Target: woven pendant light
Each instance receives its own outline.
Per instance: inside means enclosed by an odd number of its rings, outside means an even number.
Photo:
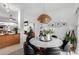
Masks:
[[[41,14],[38,18],[37,20],[41,23],[46,24],[51,20],[51,17],[49,15],[45,14]]]

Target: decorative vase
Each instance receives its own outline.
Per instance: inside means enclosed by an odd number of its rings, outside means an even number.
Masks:
[[[40,41],[47,42],[51,41],[51,37],[50,34],[46,34],[46,36],[40,36]]]
[[[46,37],[47,37],[46,40],[49,41],[50,41],[50,34],[47,34]]]
[[[69,54],[74,54],[75,53],[75,49],[74,44],[70,44],[69,47],[70,51],[69,49]]]
[[[51,37],[50,34],[46,34],[45,38],[44,36],[45,40],[44,38],[45,42],[51,41]]]
[[[42,36],[40,36],[40,41],[44,41],[46,39]]]

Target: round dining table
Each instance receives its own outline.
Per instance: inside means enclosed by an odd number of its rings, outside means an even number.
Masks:
[[[52,48],[59,47],[63,44],[62,40],[61,40],[57,38],[53,38],[52,36],[52,40],[48,42],[44,42],[39,39],[39,37],[35,37],[37,38],[32,38],[30,41],[31,44],[37,47],[46,48]]]

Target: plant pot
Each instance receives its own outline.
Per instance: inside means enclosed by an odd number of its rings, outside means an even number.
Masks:
[[[75,50],[74,45],[75,44],[70,44],[70,46],[69,46],[71,51],[74,51]]]
[[[70,44],[69,47],[70,51],[69,49],[69,53],[70,55],[75,54],[75,45],[74,44]]]
[[[47,42],[51,41],[51,37],[50,34],[47,34],[44,38],[45,42]]]
[[[46,37],[47,37],[46,40],[49,41],[50,41],[50,34],[47,34]]]

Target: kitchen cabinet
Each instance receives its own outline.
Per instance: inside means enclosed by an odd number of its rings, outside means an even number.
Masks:
[[[16,44],[19,44],[20,42],[20,34],[10,34],[6,35],[0,35],[0,48],[2,48]]]

